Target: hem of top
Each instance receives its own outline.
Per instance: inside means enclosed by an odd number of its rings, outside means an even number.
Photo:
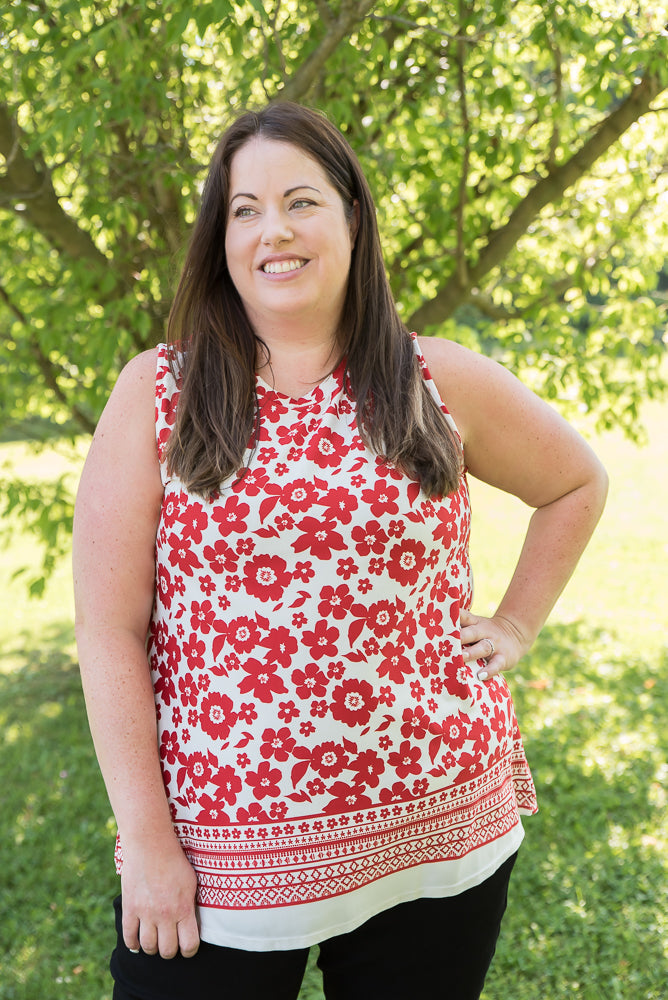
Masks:
[[[200,932],[201,940],[209,944],[253,952],[298,950],[312,947],[330,938],[342,935],[356,929],[373,917],[403,903],[425,898],[444,898],[456,896],[480,884],[493,875],[519,848],[524,838],[524,830],[520,821],[516,828],[516,836],[510,838],[506,849],[481,871],[469,878],[465,879],[455,887],[450,885],[432,886],[428,890],[399,893],[381,905],[357,913],[352,918],[317,932],[291,937],[257,939],[224,934],[225,940],[214,941],[207,938],[206,933]]]

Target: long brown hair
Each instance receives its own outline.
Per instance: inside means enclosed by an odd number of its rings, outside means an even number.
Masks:
[[[321,113],[285,101],[240,116],[224,133],[214,154],[203,190],[201,205],[168,323],[168,339],[176,374],[176,349],[181,387],[175,426],[168,440],[166,455],[168,467],[191,491],[209,497],[218,489],[222,481],[243,468],[245,453],[260,418],[254,376],[259,348],[267,349],[253,331],[226,265],[225,240],[231,162],[236,152],[254,136],[294,145],[319,163],[343,201],[344,209],[350,214],[355,200],[359,205],[359,221],[341,322],[340,358],[346,357],[347,384],[357,405],[357,422],[362,437],[377,453],[419,480],[427,496],[450,494],[458,485],[463,460],[459,440],[430,394],[421,375],[408,331],[399,317],[386,276],[372,195],[358,160],[344,137]]]

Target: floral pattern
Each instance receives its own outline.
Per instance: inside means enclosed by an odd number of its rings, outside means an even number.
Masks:
[[[269,906],[332,896],[404,866],[461,856],[517,825],[519,812],[535,811],[535,796],[507,686],[500,676],[482,684],[462,658],[459,616],[473,599],[468,550],[470,511],[466,479],[452,496],[428,500],[415,482],[366,448],[357,430],[354,405],[343,387],[343,366],[301,400],[285,397],[257,379],[262,425],[244,473],[230,478],[209,503],[190,493],[162,467],[165,488],[156,546],[156,599],[147,643],[155,693],[162,771],[175,825],[198,873],[202,906]],[[174,419],[179,389],[161,347],[156,384],[157,439],[161,459]],[[361,825],[377,846],[360,869],[353,833]],[[324,848],[331,852],[328,876],[318,869]],[[266,872],[279,866],[281,875],[267,881]],[[430,390],[437,392],[419,355]],[[287,872],[303,872],[291,882]]]

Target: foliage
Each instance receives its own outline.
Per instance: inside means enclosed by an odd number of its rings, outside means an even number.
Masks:
[[[18,426],[37,417],[91,431],[120,367],[131,355],[161,340],[178,267],[206,163],[221,129],[244,107],[289,98],[319,106],[346,132],[367,170],[375,195],[392,286],[409,325],[490,350],[558,404],[577,403],[596,413],[603,426],[621,422],[633,432],[641,399],[662,389],[659,367],[666,308],[665,286],[659,288],[668,234],[667,3],[610,5],[602,0],[433,0],[208,0],[193,6],[177,0],[10,0],[1,16],[0,57],[6,87],[0,109],[0,424]]]

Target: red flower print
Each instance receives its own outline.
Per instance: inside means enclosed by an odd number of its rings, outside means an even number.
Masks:
[[[288,628],[282,626],[278,628],[271,629],[267,635],[261,640],[260,645],[268,650],[267,659],[271,661],[275,660],[282,665],[286,667],[290,665],[292,657],[297,651],[298,645],[297,639],[292,635]]]
[[[306,737],[310,735],[315,731],[315,727],[311,721],[309,720],[300,723],[299,731],[301,736]]]
[[[168,570],[162,563],[158,568],[157,591],[163,603],[168,610],[171,606],[172,593],[171,578]]]
[[[480,775],[485,767],[481,757],[480,751],[473,753],[466,752],[460,755],[457,759],[457,763],[461,769],[459,773],[455,776],[454,782],[458,784],[472,780]]]
[[[387,805],[396,802],[405,801],[411,798],[411,792],[403,782],[394,782],[391,788],[384,788],[380,790],[379,797],[382,804]]]
[[[310,510],[313,505],[317,502],[318,492],[315,486],[307,480],[303,479],[298,479],[285,485],[280,491],[280,502],[292,513],[304,512]]]
[[[231,494],[226,500],[222,506],[216,507],[212,513],[212,519],[220,525],[220,533],[225,536],[233,532],[241,533],[247,530],[246,522],[245,520],[250,510],[249,505],[240,501],[236,494]]]
[[[185,641],[183,645],[183,650],[187,660],[188,667],[193,671],[200,670],[204,670],[205,666],[204,655],[205,649],[205,645],[204,641],[199,640],[195,633],[191,633],[189,640]]]
[[[228,640],[233,647],[236,653],[247,653],[252,651],[258,643],[260,636],[260,632],[256,623],[253,619],[243,616],[230,620],[226,630]]]
[[[405,586],[415,584],[424,566],[425,547],[422,542],[408,538],[403,540],[392,548],[390,552],[390,559],[385,564],[390,577]]]
[[[344,559],[339,559],[338,562],[337,576],[338,576],[347,581],[353,575],[358,573],[358,568],[351,558]]]
[[[251,692],[260,701],[268,705],[273,699],[273,695],[288,692],[281,677],[276,675],[280,665],[276,663],[261,663],[257,660],[250,658],[243,665],[243,670],[247,675],[238,685],[240,693],[245,694]]]
[[[181,702],[186,707],[189,705],[196,706],[199,690],[191,674],[187,672],[183,677],[179,678],[178,685],[181,692]]]
[[[449,749],[454,751],[460,749],[463,745],[467,738],[468,729],[462,718],[458,715],[448,716],[442,723],[432,722],[429,726],[429,732],[439,737],[444,741]]]
[[[408,657],[403,653],[403,647],[397,646],[389,642],[382,648],[381,653],[384,658],[378,666],[377,670],[379,677],[388,677],[393,683],[400,683],[404,680],[404,675],[414,672],[414,668]]]
[[[328,703],[323,700],[315,700],[311,704],[310,713],[313,717],[324,718],[328,711]]]
[[[372,552],[376,555],[381,555],[385,550],[385,546],[388,541],[388,537],[378,521],[374,520],[366,521],[365,527],[356,526],[352,529],[351,536],[356,543],[355,547],[358,554],[362,556],[367,556]]]
[[[200,788],[205,787],[211,777],[212,771],[209,759],[199,752],[195,752],[186,758],[184,754],[179,754],[179,762],[185,764],[185,770],[189,779],[195,787]],[[184,782],[179,778],[179,787]],[[185,774],[181,773],[181,778],[185,778]]]
[[[190,539],[197,544],[201,543],[202,539],[202,533],[206,528],[208,521],[207,515],[203,508],[202,504],[197,502],[189,502],[185,508],[181,510],[178,520],[183,525],[182,536]]]
[[[344,769],[348,767],[349,758],[342,746],[330,741],[315,747],[312,752],[310,762],[312,767],[322,778],[326,779],[337,776]]]
[[[237,811],[236,818],[238,823],[247,824],[254,822],[261,823],[265,823],[270,821],[269,814],[260,805],[258,801],[250,804],[248,810],[240,807]]]
[[[334,796],[325,806],[323,811],[328,814],[368,808],[372,805],[372,800],[364,794],[362,785],[349,785],[341,781],[336,781],[326,789]]]
[[[160,758],[167,761],[168,764],[173,765],[176,761],[176,757],[178,750],[178,738],[175,732],[164,731],[161,737],[160,754]]]
[[[303,582],[307,583],[314,577],[315,572],[310,561],[299,561],[295,563],[294,576]]]
[[[430,720],[421,706],[418,706],[414,709],[406,708],[403,713],[403,724],[401,728],[401,734],[406,738],[422,739],[427,733],[430,722]]]
[[[462,699],[468,699],[471,695],[470,683],[471,675],[468,665],[464,661],[461,655],[447,663],[444,678],[444,685],[449,694]]]
[[[390,521],[388,530],[391,537],[401,538],[405,532],[406,526],[405,522],[401,520],[394,520]]]
[[[305,630],[302,635],[303,643],[309,647],[312,658],[317,660],[325,656],[335,656],[337,652],[336,640],[339,638],[339,629],[334,626],[328,627],[327,619],[317,621],[313,631]]]
[[[215,609],[214,609],[210,600],[200,602],[194,601],[191,606],[191,628],[195,631],[199,631],[205,635],[209,632],[216,615]]]
[[[242,703],[239,708],[238,717],[248,724],[250,724],[257,719],[258,715],[254,703]]]
[[[443,614],[441,610],[435,607],[434,603],[430,603],[427,608],[419,617],[419,623],[424,628],[427,638],[431,639],[444,635],[444,630],[442,624]]]
[[[370,605],[366,617],[366,624],[377,638],[387,638],[397,626],[398,620],[398,616],[396,608],[393,602],[386,600],[381,600]]]
[[[418,680],[413,680],[410,684],[411,695],[416,701],[420,701],[425,693],[425,690]]]
[[[256,555],[247,562],[244,569],[245,575],[243,583],[247,593],[251,596],[256,597],[263,601],[275,601],[279,599],[291,580],[291,574],[286,571],[287,564],[284,559],[276,555]]]
[[[332,550],[341,550],[346,548],[342,535],[336,529],[336,522],[320,520],[316,517],[308,516],[300,521],[296,526],[302,533],[296,540],[291,543],[295,552],[309,551],[312,557],[326,560],[331,558]]]
[[[345,681],[333,690],[331,710],[333,718],[349,726],[366,725],[377,705],[377,699],[373,694],[373,688],[369,682],[352,678]]]
[[[499,706],[495,704],[493,716],[489,721],[492,729],[496,734],[499,741],[502,741],[508,732],[507,725],[506,716]]]
[[[344,619],[347,613],[352,605],[354,598],[347,585],[343,584],[335,588],[331,586],[326,586],[322,588],[320,595],[321,600],[318,606],[318,611],[324,617],[333,618],[339,620]]]
[[[353,761],[350,765],[350,769],[358,773],[354,783],[364,783],[369,787],[375,788],[379,785],[380,776],[385,770],[385,764],[379,755],[374,750],[368,750],[360,753]]]
[[[162,521],[165,527],[172,528],[178,519],[182,503],[186,502],[186,495],[182,493],[177,498],[174,495],[166,496],[163,502],[161,513]]]
[[[248,496],[254,497],[264,490],[269,480],[269,478],[265,470],[261,468],[243,470],[234,486],[235,493],[244,493]]]
[[[203,553],[204,557],[208,562],[212,571],[216,574],[229,573],[235,573],[237,569],[238,555],[224,539],[218,539],[213,546],[207,544],[203,549]]]
[[[404,740],[400,745],[399,750],[389,753],[388,758],[388,763],[395,768],[397,775],[401,778],[405,778],[411,774],[420,774],[422,770],[420,763],[421,751],[419,747],[412,746],[409,740]]]
[[[482,719],[476,719],[471,722],[468,734],[468,738],[473,741],[473,753],[484,754],[488,753],[491,733],[489,728]]]
[[[399,494],[398,488],[392,484],[388,484],[383,480],[378,480],[373,489],[369,489],[363,490],[361,494],[362,500],[370,506],[371,512],[375,517],[379,517],[385,514],[396,514],[399,509],[398,505],[395,501]]]
[[[344,443],[344,438],[329,427],[324,426],[312,437],[305,450],[305,455],[323,469],[338,465],[349,449]]]
[[[344,524],[349,524],[352,519],[352,512],[358,508],[358,501],[354,494],[344,487],[337,487],[339,488],[329,490],[319,502],[326,507],[325,514],[329,519],[337,520]]]
[[[169,537],[168,542],[170,548],[169,557],[169,561],[171,565],[179,568],[184,575],[188,576],[192,576],[195,568],[201,568],[202,565],[194,552],[190,549],[191,541],[172,532]]]
[[[274,392],[266,393],[261,404],[261,414],[263,419],[267,419],[270,423],[275,423],[289,411],[287,406],[281,402]]]
[[[280,426],[277,430],[277,436],[279,443],[284,445],[291,443],[298,446],[303,444],[306,438],[308,432],[306,427],[302,421],[297,421],[288,427],[284,425]]]
[[[285,762],[289,757],[296,743],[296,739],[290,736],[290,731],[287,727],[283,727],[277,731],[271,728],[265,729],[262,735],[263,742],[260,749],[261,756],[266,759],[273,757],[279,762]]]
[[[230,818],[223,810],[220,802],[211,798],[207,793],[199,797],[198,802],[201,808],[196,818],[196,822],[208,826],[222,826],[230,823]]]
[[[433,533],[433,541],[441,541],[445,548],[449,548],[453,542],[457,537],[457,527],[456,514],[448,505],[440,507],[437,513],[437,517],[439,524],[435,529]]]
[[[308,792],[311,796],[314,796],[322,794],[325,792],[325,786],[323,782],[319,777],[315,779],[307,782],[306,785]]]
[[[427,643],[423,650],[417,650],[415,656],[416,660],[419,665],[419,671],[422,676],[426,678],[431,674],[437,674],[439,670],[439,659],[435,648],[431,643]]]
[[[327,686],[327,679],[324,673],[320,670],[319,666],[313,663],[309,663],[304,668],[304,670],[296,669],[292,672],[291,679],[296,688],[296,693],[299,698],[306,699],[313,697],[321,698],[325,695]]]
[[[237,720],[237,714],[233,710],[233,703],[229,696],[213,691],[202,700],[199,718],[203,729],[215,739],[224,740],[229,736],[230,729],[234,726]]]
[[[220,768],[212,780],[215,785],[219,788],[219,794],[230,806],[236,803],[237,794],[242,790],[242,781],[231,765],[226,765]]]
[[[279,710],[277,714],[279,719],[288,723],[294,718],[299,716],[300,712],[293,701],[289,701],[285,702],[279,702]]]
[[[256,799],[261,799],[268,796],[273,797],[277,797],[280,793],[280,789],[279,785],[281,778],[281,773],[280,769],[271,767],[269,761],[265,760],[259,763],[257,771],[247,771],[243,780],[253,789],[253,794]]]

